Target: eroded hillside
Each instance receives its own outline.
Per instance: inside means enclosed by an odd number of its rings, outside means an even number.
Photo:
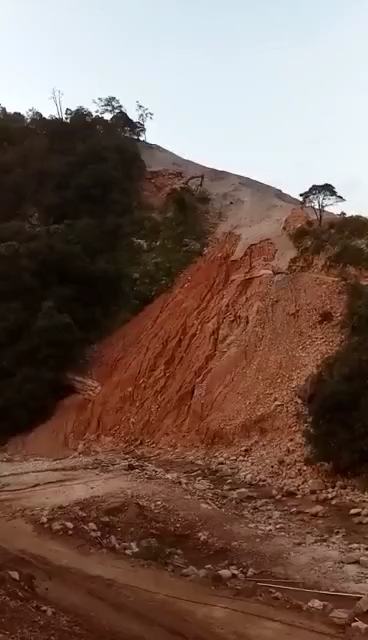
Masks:
[[[62,402],[52,419],[15,444],[32,453],[51,454],[74,448],[163,445],[173,447],[245,447],[251,454],[251,460],[261,474],[272,471],[276,475],[302,481],[299,471],[303,466],[301,387],[327,356],[335,351],[341,339],[340,321],[345,303],[345,286],[339,279],[316,272],[288,270],[287,265],[295,251],[284,228],[286,220],[298,219],[298,212],[293,212],[294,200],[274,189],[236,176],[187,164],[184,160],[180,169],[183,175],[205,172],[206,186],[211,193],[220,218],[213,243],[203,256],[180,277],[172,291],[163,295],[99,346],[89,375],[101,385],[101,390],[92,400],[75,395]],[[148,166],[162,177],[163,150],[149,147]],[[170,153],[166,158],[169,172],[179,170]],[[331,321],[323,322],[327,311]]]

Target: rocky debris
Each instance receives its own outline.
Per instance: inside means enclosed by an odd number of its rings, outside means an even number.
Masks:
[[[350,508],[349,515],[353,516],[362,514],[362,509],[360,508],[352,508],[351,510]]]
[[[51,525],[51,529],[53,533],[57,533],[61,532],[63,528],[61,523],[59,522],[53,522]]]
[[[368,556],[363,556],[359,558],[359,561],[360,565],[366,569],[368,569]]]
[[[352,613],[350,610],[342,609],[334,609],[329,615],[329,619],[334,623],[338,625],[345,626],[350,623],[352,617]]]
[[[63,523],[64,526],[67,530],[71,532],[74,528],[74,524],[68,521],[67,521]]]
[[[87,525],[87,528],[92,532],[97,532],[98,530],[98,529],[97,525],[93,522],[89,522]]]

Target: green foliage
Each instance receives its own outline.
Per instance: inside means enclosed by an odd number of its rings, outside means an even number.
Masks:
[[[358,473],[368,464],[368,289],[360,283],[352,283],[349,289],[349,303],[345,329],[347,332],[346,341],[336,354],[326,360],[313,386],[313,391],[308,401],[309,421],[306,431],[306,437],[313,453],[314,461],[330,462],[335,471]]]
[[[357,216],[341,217],[339,216],[322,226],[300,226],[290,235],[300,254],[318,255],[324,252],[328,261],[331,266],[351,266],[355,267],[368,268],[368,219],[361,216]]]
[[[151,300],[172,285],[177,275],[183,271],[203,250],[206,245],[209,227],[208,220],[208,197],[204,200],[204,190],[198,195],[189,186],[185,185],[171,191],[167,196],[161,211],[155,215],[144,213],[137,221],[136,228],[133,234],[136,238],[137,253],[135,262],[131,265],[134,275],[134,311]]]
[[[326,360],[314,381],[307,402],[309,417],[305,433],[314,461],[330,463],[335,471],[357,473],[368,465],[368,289],[357,281],[348,284],[348,310],[344,323],[345,341],[336,354]],[[368,219],[360,216],[339,216],[320,227],[315,225],[300,227],[291,235],[301,257],[323,253],[329,266],[342,267],[368,268]],[[319,321],[322,324],[333,321],[332,315],[327,311],[321,313]]]
[[[342,196],[338,194],[335,187],[329,183],[322,184],[314,184],[306,191],[300,194],[302,201],[302,207],[311,207],[313,210],[317,219],[319,226],[321,226],[324,212],[326,208],[345,201],[345,200]]]
[[[58,116],[45,117],[33,108],[25,115],[0,109],[0,347],[0,439],[29,428],[49,415],[58,399],[67,393],[66,374],[83,364],[87,347],[118,322],[129,317],[172,282],[177,272],[184,268],[203,248],[206,235],[203,207],[190,189],[172,194],[160,216],[141,209],[140,187],[145,168],[135,139],[142,134],[144,123],[134,123],[116,98],[99,99],[97,114],[84,107],[63,110],[60,91],[57,95]]]

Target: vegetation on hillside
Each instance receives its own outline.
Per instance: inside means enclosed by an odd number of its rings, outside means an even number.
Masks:
[[[308,207],[313,210],[319,226],[322,225],[323,216],[326,209],[328,207],[344,202],[345,200],[337,191],[333,185],[329,183],[324,183],[322,184],[314,184],[307,190],[301,193],[300,196],[302,203],[302,207]]]
[[[368,219],[360,216],[342,217],[327,222],[322,226],[309,225],[297,228],[292,237],[302,256],[322,254],[327,267],[342,268],[341,272],[347,281],[348,293],[348,306],[342,329],[345,335],[345,340],[337,352],[326,360],[315,377],[307,401],[308,418],[305,433],[314,461],[331,463],[333,470],[344,473],[358,473],[368,466],[368,287],[359,280],[359,269],[368,269]]]
[[[145,137],[145,124],[153,115],[138,103],[138,120],[131,118],[116,98],[97,99],[95,112],[81,106],[75,109],[63,109],[61,92],[54,92],[53,97],[58,116],[44,116],[33,108],[25,115],[0,108],[0,382],[0,437],[4,438],[29,428],[50,414],[57,400],[66,393],[66,373],[79,367],[86,357],[86,348],[120,321],[128,318],[172,282],[176,274],[202,251],[206,238],[206,208],[194,192],[187,187],[172,191],[160,213],[147,210],[141,198],[141,184],[145,169],[136,140]]]
[[[330,267],[349,267],[368,268],[368,219],[357,215],[347,217],[343,216],[337,216],[333,219],[326,220],[322,226],[317,226],[310,221],[305,225],[299,226],[291,235],[293,241],[298,250],[299,256],[307,258],[322,254],[326,264]]]

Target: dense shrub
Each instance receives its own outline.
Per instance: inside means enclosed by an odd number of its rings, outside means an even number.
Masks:
[[[337,266],[349,266],[368,268],[368,219],[361,216],[351,216],[347,217],[338,217],[328,221],[322,226],[310,225],[304,225],[297,228],[291,235],[292,239],[300,254],[317,255],[324,253],[330,265]]]
[[[31,427],[47,416],[53,409],[57,400],[68,391],[65,381],[67,372],[79,367],[84,360],[86,348],[119,321],[126,319],[172,282],[176,274],[201,252],[206,237],[205,216],[201,217],[203,207],[189,188],[173,193],[165,204],[165,212],[156,216],[144,210],[140,198],[140,185],[145,169],[135,138],[144,134],[144,124],[129,117],[115,98],[99,100],[96,114],[83,107],[66,111],[62,117],[45,117],[33,110],[26,116],[0,109],[0,385],[0,439]]]
[[[346,340],[336,354],[326,360],[313,385],[313,391],[308,400],[309,421],[306,430],[307,441],[312,449],[314,460],[331,463],[334,469],[341,472],[358,472],[368,464],[368,289],[360,283],[349,284],[349,302],[347,315],[345,322]]]
[[[358,473],[368,465],[368,288],[358,281],[353,281],[348,282],[348,307],[343,328],[345,339],[341,348],[324,362],[319,373],[315,377],[309,396],[305,401],[308,409],[308,419],[305,433],[314,461],[330,463],[334,470],[341,472]],[[301,257],[323,253],[328,265],[338,267],[368,268],[368,219],[359,216],[339,217],[325,222],[324,226],[302,226],[291,235]],[[318,320],[323,323],[331,320],[324,311]]]

